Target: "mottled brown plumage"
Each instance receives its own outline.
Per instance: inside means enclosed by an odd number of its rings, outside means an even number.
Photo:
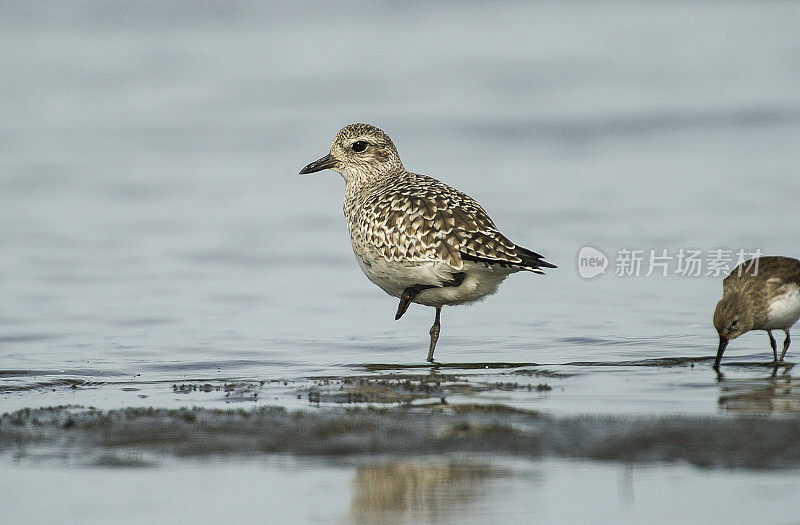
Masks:
[[[800,261],[793,258],[778,256],[765,256],[744,262],[732,270],[731,274],[723,280],[723,298],[718,302],[714,314],[714,325],[718,332],[720,340],[714,367],[718,368],[725,349],[730,341],[749,331],[756,330],[766,330],[769,336],[775,362],[782,361],[791,342],[789,329],[800,317]],[[779,358],[775,340],[771,333],[772,329],[783,329],[786,335],[783,349]]]
[[[344,209],[356,258],[367,277],[389,294],[401,299],[395,318],[400,318],[410,302],[437,307],[436,320],[431,330],[430,362],[438,336],[439,316],[442,306],[474,302],[493,292],[508,274],[524,270],[543,274],[542,268],[556,268],[539,254],[517,245],[501,234],[484,209],[471,197],[431,177],[406,171],[390,138],[382,130],[367,124],[352,124],[341,129],[333,141],[330,154],[303,168],[300,173],[309,173],[329,168],[339,172],[346,181]]]
[[[553,267],[541,260],[541,256],[517,246],[501,234],[481,206],[469,196],[433,178],[404,171],[402,175],[386,177],[369,186],[368,191],[351,196],[344,209],[354,242],[365,246],[388,261],[409,262],[439,260],[458,270],[462,269],[464,259],[518,266],[539,273],[541,266]]]

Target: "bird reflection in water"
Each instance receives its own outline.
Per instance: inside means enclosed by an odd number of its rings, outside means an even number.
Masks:
[[[724,379],[720,382],[721,388],[719,399],[720,407],[733,412],[767,414],[800,414],[800,382],[790,374],[789,369],[785,368],[780,372],[776,366],[775,372],[769,377],[757,379]]]
[[[354,487],[351,505],[351,517],[356,520],[369,522],[402,517],[425,521],[436,520],[459,514],[470,504],[482,499],[488,492],[487,480],[507,476],[507,472],[486,464],[401,462],[362,466],[357,469],[353,482]]]

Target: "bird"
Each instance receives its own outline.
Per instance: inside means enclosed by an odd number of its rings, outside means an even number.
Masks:
[[[353,252],[361,269],[368,279],[390,295],[399,299],[395,320],[399,320],[412,303],[435,307],[435,320],[429,331],[430,340],[427,362],[434,363],[434,352],[441,328],[440,315],[443,306],[472,303],[496,292],[499,285],[508,275],[520,271],[544,274],[543,268],[557,268],[540,254],[515,244],[499,231],[484,209],[470,196],[434,178],[405,170],[391,137],[371,124],[355,123],[344,127],[336,134],[328,154],[302,168],[299,174],[307,174],[329,169],[339,173],[345,181],[343,210],[349,229]]]
[[[800,318],[800,260],[782,256],[762,256],[740,263],[723,281],[723,296],[716,306],[713,318],[713,322],[719,336],[719,345],[713,368],[718,371],[723,354],[729,342],[742,334],[754,330],[765,330],[769,337],[775,363],[782,362],[791,343],[790,329]],[[782,329],[785,335],[782,351],[779,358],[776,341],[771,330]]]

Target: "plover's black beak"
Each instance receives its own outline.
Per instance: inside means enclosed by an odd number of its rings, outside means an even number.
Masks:
[[[719,346],[713,368],[718,371],[721,359],[729,341],[730,340],[723,338],[725,337],[720,336]]]
[[[299,174],[306,174],[320,171],[334,167],[337,163],[337,160],[330,154],[329,154],[309,164],[300,170]]]

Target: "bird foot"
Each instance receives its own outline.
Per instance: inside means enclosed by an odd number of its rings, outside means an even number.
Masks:
[[[399,320],[407,310],[413,300],[421,291],[436,287],[431,285],[413,285],[415,286],[408,287],[404,290],[401,296],[397,311],[395,316],[395,320]]]
[[[403,293],[400,299],[400,302],[395,316],[395,320],[399,320],[407,310],[412,300],[417,294],[408,291],[412,288],[407,288]]]
[[[395,320],[399,320],[407,310],[413,300],[421,291],[438,287],[431,285],[414,285],[405,289],[401,296],[397,311],[395,316]],[[465,276],[465,272],[460,272],[452,275],[452,280],[444,282],[441,286],[444,287],[459,286],[463,283]]]

